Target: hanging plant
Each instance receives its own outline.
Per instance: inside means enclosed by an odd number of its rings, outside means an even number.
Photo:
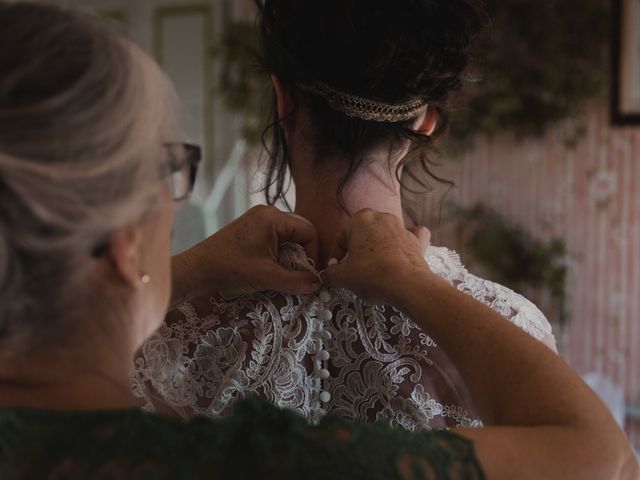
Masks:
[[[243,119],[243,136],[251,143],[256,144],[260,143],[263,131],[269,120],[271,95],[272,95],[270,77],[258,66],[259,35],[256,27],[253,23],[245,22],[237,22],[227,26],[220,46],[212,51],[219,60],[220,72],[217,92],[222,99],[224,104],[230,111],[240,114]]]
[[[459,108],[454,109],[451,134],[454,139],[467,143],[477,135],[491,136],[508,132],[520,137],[540,136],[563,120],[580,117],[587,102],[603,94],[608,72],[608,55],[610,36],[610,5],[608,0],[486,0],[486,8],[491,21],[477,40],[475,57]]]
[[[472,208],[451,207],[450,218],[455,222],[458,235],[475,264],[492,280],[518,291],[528,291],[541,298],[546,297],[551,300],[554,319],[559,324],[564,324],[567,318],[566,284],[568,271],[566,263],[567,252],[563,241],[559,239],[544,241],[535,238],[521,227],[494,211],[482,205],[478,205]]]
[[[511,133],[519,137],[540,136],[564,120],[580,118],[586,103],[604,94],[608,72],[608,55],[610,35],[610,8],[608,0],[485,0],[486,8],[490,21],[477,40],[472,62],[462,94],[452,107],[451,138],[446,145],[457,150],[470,147],[474,137]],[[268,119],[269,79],[259,68],[256,61],[259,44],[258,30],[253,23],[244,21],[228,25],[221,44],[215,51],[220,61],[220,78],[218,91],[227,107],[245,117],[245,134],[252,141],[258,141]],[[566,140],[574,142],[584,129],[577,121],[572,137]]]

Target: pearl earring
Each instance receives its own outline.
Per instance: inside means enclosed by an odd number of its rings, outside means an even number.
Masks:
[[[150,284],[151,280],[151,277],[147,274],[145,274],[141,276],[140,280],[142,285],[146,285]]]

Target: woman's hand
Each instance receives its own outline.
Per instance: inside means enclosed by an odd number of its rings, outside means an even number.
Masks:
[[[369,210],[362,210],[352,217],[342,230],[332,253],[333,258],[345,258],[338,265],[328,267],[322,275],[323,283],[333,288],[347,288],[365,299],[387,303],[394,303],[399,289],[413,278],[432,275],[424,259],[424,254],[430,242],[430,232],[424,227],[407,230],[400,219],[392,215]]]
[[[280,245],[287,242],[295,242],[303,247],[310,258],[316,259],[318,246],[316,229],[310,222],[299,216],[282,212],[274,207],[259,206],[251,209],[246,214],[193,248],[174,258],[173,305],[206,290],[212,290],[225,294],[239,294],[267,290],[272,290],[292,294],[308,294],[316,292],[320,287],[319,278],[308,272],[286,270],[278,264],[278,254]]]
[[[335,252],[339,255],[348,252],[348,257],[338,265],[328,268],[323,278],[330,286],[347,288],[367,297],[381,299],[405,311],[439,346],[455,364],[472,396],[475,406],[488,428],[460,428],[455,431],[474,441],[474,447],[487,478],[504,479],[522,478],[569,479],[637,479],[637,463],[625,436],[600,400],[558,356],[493,310],[430,273],[421,255],[429,237],[426,230],[416,230],[417,237],[403,229],[400,219],[370,211],[364,211],[353,217],[344,229]]]

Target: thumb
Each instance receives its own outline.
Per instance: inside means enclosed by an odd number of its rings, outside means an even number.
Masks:
[[[279,265],[275,264],[266,272],[266,280],[262,282],[264,287],[268,290],[276,291],[280,293],[298,295],[303,295],[317,293],[321,288],[320,279],[315,275],[309,272],[303,271],[296,271],[288,270]]]
[[[330,266],[325,270],[320,273],[322,284],[331,288],[348,288],[348,276],[349,270],[348,261]]]
[[[417,238],[419,246],[424,256],[429,246],[431,238],[431,234],[429,230],[425,227],[421,226],[417,226],[415,227],[409,228],[409,231]]]
[[[281,213],[277,218],[275,231],[277,235],[277,245],[291,241],[297,243],[303,247],[309,258],[317,262],[318,258],[318,235],[315,226],[309,221],[303,217],[295,214],[289,214]]]
[[[332,247],[330,251],[329,259],[334,259],[340,261],[344,259],[348,252],[349,248],[349,240],[348,238],[349,232],[348,228],[345,224],[340,230]]]

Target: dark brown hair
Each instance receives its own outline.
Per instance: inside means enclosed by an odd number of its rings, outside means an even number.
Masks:
[[[386,146],[392,151],[409,139],[414,147],[408,156],[434,179],[444,181],[431,173],[428,153],[432,147],[434,138],[446,129],[448,122],[446,104],[449,94],[460,87],[462,73],[467,64],[470,42],[481,26],[479,10],[468,0],[266,0],[258,3],[260,8],[259,23],[262,41],[261,62],[267,72],[276,76],[293,92],[298,105],[308,112],[313,124],[313,142],[317,152],[317,162],[321,162],[326,153],[339,153],[347,160],[345,176],[339,193],[360,166],[367,151]],[[414,121],[387,123],[351,118],[331,108],[324,99],[300,89],[299,85],[311,85],[320,82],[340,91],[374,100],[395,104],[422,98],[438,111],[439,119],[436,131],[431,137],[416,133],[412,128]],[[267,202],[272,204],[283,197],[287,170],[290,166],[289,154],[273,97],[273,122],[265,132],[264,139],[269,158],[265,191]],[[410,163],[403,161],[405,174],[424,185]]]

